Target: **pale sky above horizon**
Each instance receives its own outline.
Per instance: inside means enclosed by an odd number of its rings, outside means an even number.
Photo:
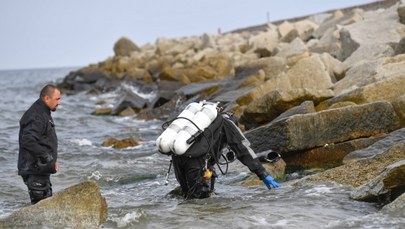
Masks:
[[[67,1],[57,0],[0,0],[0,70],[13,69],[47,68],[60,67],[81,67],[93,63],[97,63],[113,55],[113,46],[118,39],[123,36],[127,37],[140,46],[149,43],[154,43],[158,37],[173,38],[187,36],[201,35],[205,33],[217,33],[219,27],[224,32],[255,25],[259,25],[273,21],[308,15],[335,9],[375,2],[376,0],[308,0],[303,1],[293,0],[193,0],[173,0],[169,1],[159,0],[138,1],[132,0],[71,0]]]

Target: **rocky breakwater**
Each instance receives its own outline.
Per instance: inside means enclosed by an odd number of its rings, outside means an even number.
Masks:
[[[386,140],[396,131],[403,131],[405,124],[405,4],[399,1],[384,1],[378,9],[366,10],[355,8],[319,14],[296,20],[263,26],[258,30],[248,29],[226,34],[196,36],[173,39],[160,38],[153,44],[147,44],[141,47],[125,37],[118,40],[114,46],[115,55],[105,60],[70,73],[59,86],[69,93],[73,93],[85,90],[94,93],[101,93],[114,90],[122,95],[115,102],[95,111],[94,114],[133,115],[139,119],[165,119],[173,117],[188,103],[199,100],[219,101],[224,110],[234,112],[239,118],[239,124],[256,151],[272,150],[280,153],[287,166],[287,171],[292,172],[304,169],[322,168],[327,170],[318,174],[313,180],[332,181],[348,184],[361,188],[361,193],[353,194],[353,198],[376,201],[368,195],[395,193],[389,197],[389,202],[404,192],[405,183],[399,176],[404,176],[403,166],[404,152],[402,142]],[[341,170],[354,174],[364,171],[364,179],[354,184],[335,178],[341,176]],[[347,155],[356,155],[359,150],[367,152],[368,157],[348,162]],[[152,99],[143,98],[142,94],[153,94]],[[377,145],[388,145],[374,151]],[[127,89],[137,87],[137,92]],[[376,159],[383,156],[386,160]],[[388,178],[395,175],[398,179]]]

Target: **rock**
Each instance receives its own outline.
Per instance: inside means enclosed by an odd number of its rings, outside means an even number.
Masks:
[[[146,83],[151,83],[154,81],[152,76],[151,75],[147,70],[141,68],[133,67],[132,67],[127,70],[127,75],[128,79],[133,80],[142,80]]]
[[[191,83],[191,81],[186,75],[186,69],[174,68],[170,66],[167,66],[163,68],[159,74],[158,78],[162,81],[176,81],[182,84],[187,84]],[[201,81],[202,81],[202,77],[200,80],[196,80],[194,79],[196,82]]]
[[[306,114],[316,112],[315,108],[314,103],[313,101],[305,101],[300,104],[300,105],[293,107],[282,113],[270,122],[276,122],[282,119],[289,117],[293,115],[300,114]]]
[[[168,119],[171,117],[173,118],[177,116],[182,110],[180,110],[182,104],[186,104],[187,99],[184,95],[180,94],[174,94],[174,95],[169,101],[165,101],[160,104],[157,106],[159,104],[154,104],[156,105],[149,108],[141,110],[137,115],[136,118],[142,120],[163,119]]]
[[[349,154],[345,157],[343,162],[345,163],[349,163],[351,161],[355,161],[361,159],[370,158],[374,157],[379,154],[384,152],[384,149],[386,149],[393,145],[400,144],[405,144],[405,128],[404,128],[393,131],[385,136],[382,136],[382,139],[367,148],[355,151]]]
[[[342,165],[342,162],[346,155],[354,151],[365,148],[382,138],[380,137],[372,137],[368,138],[363,138],[357,139],[335,144],[325,144],[324,146],[300,152],[291,153],[288,155],[283,156],[284,160],[285,160],[289,167],[294,167],[300,170],[305,169],[318,168],[322,168],[326,169]]]
[[[359,138],[373,136],[378,134],[390,132],[398,128],[399,124],[399,119],[396,115],[392,105],[388,102],[377,102],[358,106],[346,107],[342,108],[301,115],[295,115],[283,120],[259,127],[244,134],[251,143],[252,148],[256,151],[260,151],[270,149],[280,153],[291,152],[310,149],[316,147],[322,146],[326,144],[337,143]]]
[[[155,44],[156,50],[156,54],[160,55],[164,55],[164,54],[178,43],[179,42],[174,39],[171,39],[161,37],[157,38]]]
[[[400,5],[398,6],[397,11],[399,18],[400,23],[405,24],[405,6],[404,2],[401,1]]]
[[[286,74],[285,78],[287,78],[292,88],[322,89],[328,89],[333,86],[332,82],[331,77],[327,71],[324,63],[321,58],[318,54],[313,54],[308,57],[300,59],[296,64],[292,65]]]
[[[127,108],[121,111],[121,113],[120,111],[118,115],[121,116],[134,116],[136,114],[135,110],[131,109],[133,108],[128,107]]]
[[[292,56],[300,54],[308,51],[308,48],[300,38],[296,38],[290,43],[281,43],[275,48],[276,52],[276,56],[287,58]]]
[[[307,53],[289,59],[287,65],[281,65],[280,59],[269,59],[271,62],[276,61],[275,67],[276,71],[271,75],[267,81],[260,85],[254,88],[249,92],[241,96],[236,100],[239,105],[247,105],[251,102],[274,90],[309,89],[328,89],[332,87],[332,80],[326,67],[319,54],[311,55]],[[281,72],[285,69],[288,69],[288,65],[291,68],[286,72]]]
[[[115,105],[112,110],[112,114],[118,114],[129,107],[138,111],[141,109],[145,108],[147,104],[147,100],[146,100],[138,95],[128,90],[127,90],[124,96],[123,95]]]
[[[356,49],[362,45],[373,44],[384,44],[397,43],[401,38],[401,34],[398,32],[404,29],[404,25],[400,24],[398,21],[398,16],[396,11],[392,8],[384,11],[384,13],[377,12],[377,11],[370,14],[363,20],[346,26],[340,31],[340,37],[342,44],[342,56],[344,60],[351,55]]]
[[[402,54],[405,54],[405,37],[401,38],[401,39],[395,47],[394,52],[394,56]]]
[[[107,204],[105,199],[101,194],[98,186],[95,181],[89,181],[68,188],[53,195],[54,196],[41,201],[34,205],[25,207],[14,213],[4,219],[0,220],[0,227],[4,228],[75,228],[79,229],[98,228],[104,223],[107,217]]]
[[[266,50],[271,54],[278,43],[279,36],[277,31],[269,30],[271,31],[264,32],[257,35],[253,36],[249,39],[249,45],[253,51],[256,51],[260,49],[265,50]]]
[[[95,111],[90,114],[94,115],[110,115],[112,112],[112,108],[106,107],[102,107],[104,108],[99,108],[95,110]]]
[[[294,29],[294,25],[291,23],[287,21],[285,21],[281,23],[278,27],[278,31],[280,35],[282,41],[283,37],[284,37]]]
[[[291,30],[286,34],[282,37],[281,36],[280,42],[283,43],[289,43],[298,38],[299,38],[299,31],[295,28],[294,28]]]
[[[287,70],[286,59],[282,57],[265,57],[267,58],[262,58],[255,60],[248,59],[239,65],[238,65],[236,69],[239,72],[235,72],[235,77],[237,76],[242,77],[250,74],[240,74],[245,70],[253,70],[257,71],[261,69],[264,71],[266,80],[270,79],[274,77]]]
[[[129,39],[125,37],[122,37],[116,42],[113,49],[114,49],[115,56],[130,56],[132,52],[136,51],[140,51],[139,47]]]
[[[394,109],[400,120],[400,125],[401,127],[405,127],[405,94],[395,99],[391,102],[394,108]]]
[[[349,57],[358,49],[360,45],[352,39],[350,32],[346,29],[342,28],[344,29],[341,29],[339,34],[339,38],[341,42],[341,54],[340,58],[343,60],[347,59]]]
[[[345,73],[345,77],[339,81],[334,84],[333,89],[336,96],[340,95],[375,82],[376,81],[373,76],[377,70],[378,66],[382,64],[384,60],[382,59],[378,59],[371,61],[366,61],[358,64],[352,67]]]
[[[352,191],[350,195],[352,199],[371,202],[385,202],[383,201],[391,202],[401,194],[405,193],[405,159],[388,166],[377,176],[367,183],[359,187]]]
[[[382,208],[382,212],[392,215],[394,214],[398,214],[398,216],[404,218],[405,216],[405,193],[402,194],[402,195],[397,198],[392,202],[391,203],[386,205]]]
[[[208,77],[203,77],[207,80],[221,80],[231,76],[235,76],[233,60],[228,56],[228,55],[220,53],[212,53],[214,54],[206,55],[205,57],[200,66],[200,67],[205,66],[209,66],[215,71],[215,75],[214,78]],[[193,81],[191,82],[195,82],[197,81]],[[190,74],[189,77],[191,77]]]
[[[390,57],[394,55],[394,49],[388,44],[366,44],[361,46],[350,55],[352,56],[349,57],[343,62],[345,69],[349,69],[357,65],[359,65],[366,62],[373,62],[377,60],[387,58],[385,57]]]
[[[338,60],[341,61],[341,46],[340,42],[337,41],[333,42],[322,42],[322,40],[318,42],[315,41],[314,44],[310,45],[311,44],[307,44],[310,52],[321,54],[327,53]],[[325,39],[335,39],[333,38],[329,38],[325,36],[324,40]],[[334,36],[334,34],[331,34],[331,36]]]
[[[198,44],[200,41],[200,39],[196,37],[189,37],[191,38],[187,38],[179,39],[175,44],[165,51],[165,54],[174,55],[174,56],[180,54],[188,52],[186,51],[197,49],[197,46],[201,46]]]
[[[226,84],[220,89],[210,97],[206,99],[210,99],[214,101],[215,101],[227,103],[236,103],[235,100],[242,96],[243,96],[250,92],[251,88],[250,87],[240,88],[234,86],[239,85],[240,85],[240,81],[239,83],[235,82],[231,82],[228,84]],[[235,104],[238,106],[240,105]]]
[[[199,94],[205,95],[205,96],[209,95],[218,90],[224,86],[226,82],[222,81],[214,81],[210,82],[192,83],[184,86],[178,89],[176,92],[190,97]]]
[[[313,35],[312,35],[313,33],[319,26],[310,20],[306,19],[302,20],[301,20],[294,23],[294,26],[298,32],[298,34],[301,40],[306,41],[310,39]]]
[[[326,31],[332,28],[334,30],[336,30],[338,24],[342,24],[343,21],[348,19],[347,18],[351,16],[347,14],[344,14],[340,11],[336,11],[340,13],[336,13],[335,11],[335,14],[327,20],[326,20],[322,23],[318,23],[319,26],[315,30],[312,35],[313,37],[318,38],[318,39],[323,37],[323,36],[328,33]]]
[[[297,106],[303,102],[308,100],[313,102],[317,104],[322,101],[333,96],[333,92],[330,90],[301,89],[291,89],[293,90],[277,91],[279,90],[272,91],[262,97],[257,99],[248,105],[244,111],[240,121],[243,124],[249,129],[269,122],[278,116],[282,113],[293,107]]]
[[[343,165],[311,176],[306,178],[305,180],[314,181],[331,181],[336,182],[340,184],[350,185],[354,187],[358,187],[367,183],[373,179],[377,176],[388,166],[394,163],[401,161],[405,159],[405,144],[401,143],[384,149],[375,157],[351,162]],[[404,174],[401,175],[405,178]]]
[[[71,72],[64,78],[62,82],[57,85],[60,88],[65,92],[70,93],[78,93],[76,92],[86,91],[94,89],[101,91],[108,91],[112,88],[116,87],[117,83],[107,75],[99,69],[93,67],[89,67],[80,70]]]
[[[243,77],[244,78],[242,84],[241,82],[240,87],[247,87],[251,86],[255,87],[260,85],[264,82],[266,77],[265,72],[261,69],[259,70],[253,70],[250,75]],[[236,74],[235,78],[241,75]]]
[[[321,110],[326,109],[336,103],[341,102],[348,101],[353,102],[357,104],[362,104],[375,102],[380,101],[390,101],[395,99],[401,96],[405,93],[405,87],[402,85],[405,85],[405,75],[401,75],[394,77],[390,78],[373,83],[367,85],[339,95],[327,100],[323,101],[318,105],[317,110]]]
[[[281,159],[277,161],[272,163],[266,162],[262,163],[263,167],[270,173],[272,177],[278,181],[282,180],[285,176],[285,170],[286,164],[283,159]],[[258,178],[255,174],[251,174],[250,176],[243,181],[241,183],[242,186],[251,186],[264,185],[263,181]]]
[[[331,78],[333,83],[340,80],[345,77],[346,72],[344,68],[344,64],[338,60],[334,58],[334,57],[327,53],[322,53],[324,54],[320,54],[320,57],[325,66],[328,73]]]
[[[102,146],[107,147],[111,146],[114,148],[123,149],[121,148],[133,147],[138,145],[139,140],[135,137],[131,137],[120,140],[113,138],[110,137],[101,144]]]

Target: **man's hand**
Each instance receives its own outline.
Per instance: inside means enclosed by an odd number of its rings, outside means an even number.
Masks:
[[[267,176],[263,179],[263,181],[269,190],[270,188],[271,190],[271,186],[275,187],[273,188],[277,188],[281,187],[281,185],[277,183],[274,179],[274,178],[269,175]]]
[[[55,171],[58,172],[59,168],[59,164],[56,160],[55,165]]]

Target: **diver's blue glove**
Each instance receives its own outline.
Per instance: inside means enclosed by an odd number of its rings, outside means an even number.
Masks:
[[[269,190],[270,188],[271,190],[271,186],[275,187],[273,188],[278,188],[282,186],[274,180],[274,178],[269,175],[267,176],[263,179],[263,181]]]

